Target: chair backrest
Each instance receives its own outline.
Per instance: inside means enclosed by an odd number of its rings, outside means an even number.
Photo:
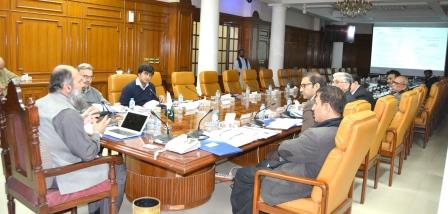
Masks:
[[[174,96],[175,98],[179,98],[179,94],[182,94],[183,98],[189,100],[195,100],[199,99],[199,97],[195,87],[195,81],[194,72],[184,71],[182,72],[173,72],[172,75],[171,79]]]
[[[401,96],[399,105],[398,110],[394,116],[389,128],[396,130],[397,138],[396,146],[400,146],[403,141],[405,134],[414,118],[415,115],[414,108],[416,111],[417,107],[417,94],[416,92],[411,90],[411,91],[404,92]],[[388,138],[391,139],[391,137],[389,134]]]
[[[378,127],[369,151],[369,160],[371,160],[377,155],[381,145],[382,141],[385,136],[387,128],[389,127],[393,118],[397,111],[398,102],[396,98],[392,95],[388,95],[380,98],[376,102],[374,111],[378,120]]]
[[[419,86],[413,89],[413,90],[417,92],[418,98],[418,108],[420,109],[423,105],[425,98],[426,94],[425,96],[425,90],[426,86],[423,84]]]
[[[8,92],[7,99],[2,99],[0,106],[1,136],[2,158],[4,175],[8,184],[6,186],[6,192],[17,198],[25,205],[35,211],[41,206],[46,206],[46,188],[39,146],[38,129],[39,123],[38,110],[30,99],[28,106],[23,103],[21,91],[20,87],[11,81],[7,88]]]
[[[438,82],[437,82],[432,85],[429,95],[426,100],[424,107],[425,110],[427,111],[429,115],[423,114],[421,116],[424,121],[426,121],[427,117],[431,117],[434,113],[437,102],[441,96],[441,84]]]
[[[299,77],[299,71],[296,69],[288,69],[290,74],[289,82],[291,85],[291,87],[295,86],[299,87],[300,86]]]
[[[218,89],[221,93],[221,89],[219,85],[218,79],[218,75],[216,71],[202,71],[200,74],[199,78],[201,90],[203,94],[204,95],[208,97],[215,96],[217,90],[218,92]]]
[[[273,87],[275,86],[273,80],[273,73],[271,69],[270,69],[262,68],[264,69],[260,69],[259,76],[260,83],[261,89],[265,90],[266,89],[271,85]]]
[[[356,173],[368,150],[375,133],[371,131],[377,128],[378,122],[373,111],[368,110],[349,115],[343,118],[335,137],[335,141],[336,147],[330,151],[316,179],[317,180],[326,182],[328,186],[328,196],[327,213],[331,213],[339,205],[348,198],[348,194]],[[312,200],[318,204],[320,204],[322,197],[320,188],[314,187],[311,196]]]
[[[114,103],[119,102],[121,94],[122,89],[129,83],[137,79],[137,75],[133,74],[114,74],[108,77],[108,98],[109,102]]]
[[[155,86],[156,94],[158,96],[165,96],[166,92],[164,86],[163,88],[162,80],[160,72],[154,72],[154,73],[151,79],[151,83]]]
[[[248,85],[250,87],[250,91],[252,92],[257,91],[258,93],[259,89],[259,86],[257,78],[257,74],[255,70],[254,69],[250,69],[248,70],[244,70],[243,73],[243,77],[244,87],[245,89]]]
[[[279,69],[277,74],[279,83],[280,85],[280,87],[284,87],[289,83],[290,75],[290,70],[286,69]]]
[[[222,73],[223,83],[225,93],[240,94],[242,93],[242,89],[239,80],[238,72],[235,70],[226,70]]]
[[[346,104],[344,108],[343,115],[344,117],[354,113],[369,110],[371,110],[371,104],[365,100],[356,100]]]

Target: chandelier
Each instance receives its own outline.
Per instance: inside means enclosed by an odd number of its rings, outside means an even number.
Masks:
[[[367,11],[371,9],[373,5],[371,1],[369,0],[338,0],[336,3],[336,7],[344,16],[348,16],[352,18],[359,15],[365,15]]]

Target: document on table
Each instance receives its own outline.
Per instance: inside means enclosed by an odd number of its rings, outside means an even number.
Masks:
[[[269,124],[266,128],[274,129],[278,129],[285,130],[290,128],[293,127],[302,125],[302,119],[283,118],[282,118],[277,118]]]
[[[225,129],[213,131],[206,134],[210,137],[209,140],[216,141],[221,141],[229,144],[236,147],[240,147],[247,144],[260,139],[264,139],[280,133],[280,131],[253,127],[239,127],[237,128]]]

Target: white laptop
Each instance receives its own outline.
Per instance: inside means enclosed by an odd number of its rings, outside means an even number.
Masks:
[[[108,127],[105,132],[104,134],[107,135],[120,139],[124,139],[141,135],[145,127],[148,117],[148,116],[149,115],[140,113],[128,111],[125,116],[120,125],[121,126],[116,126]]]

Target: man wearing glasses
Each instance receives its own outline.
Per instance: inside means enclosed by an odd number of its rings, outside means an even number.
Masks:
[[[399,104],[400,101],[401,95],[401,94],[407,91],[408,84],[408,80],[407,77],[403,76],[397,76],[392,82],[392,93],[397,99]]]
[[[318,89],[322,87],[326,86],[326,82],[324,78],[324,77],[319,74],[315,73],[308,73],[304,78],[303,76],[300,86],[300,94],[301,94],[303,98],[307,100],[303,107],[303,120],[301,132],[302,132],[311,127],[315,125],[314,113],[312,109],[312,108],[315,103],[315,96]]]
[[[99,104],[102,103],[108,103],[107,101],[97,89],[91,86],[93,77],[93,66],[87,63],[83,63],[79,65],[78,65],[77,69],[81,76],[84,84],[84,86],[82,89],[82,93],[84,96],[85,101],[89,104],[89,106],[95,103]]]

